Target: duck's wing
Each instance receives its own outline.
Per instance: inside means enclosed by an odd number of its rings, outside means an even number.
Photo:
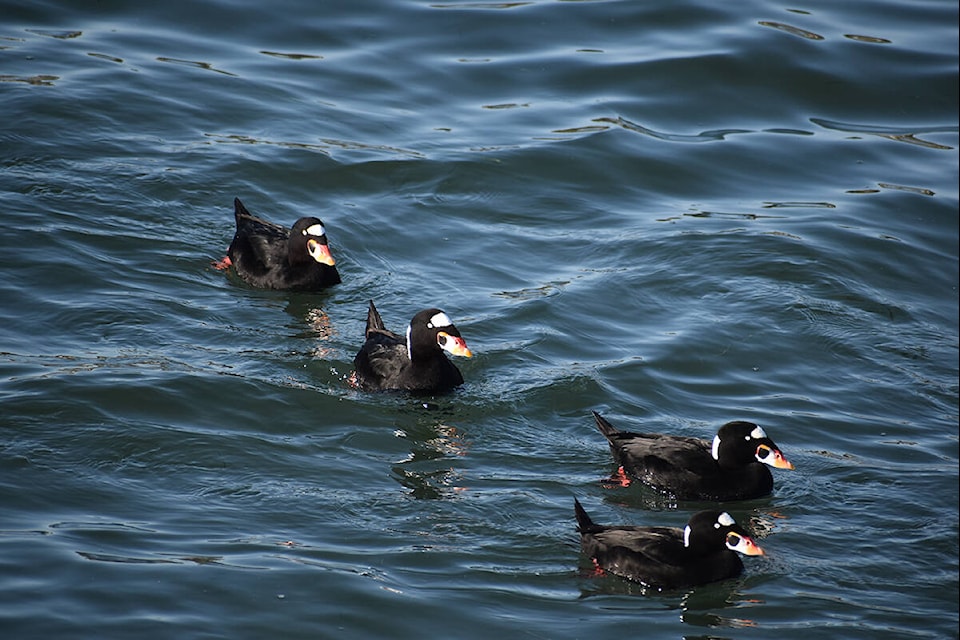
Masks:
[[[604,531],[593,534],[592,548],[587,548],[599,567],[615,575],[655,588],[669,587],[677,583],[684,570],[678,562],[685,555],[679,530],[666,527],[624,527],[609,527]]]
[[[687,472],[696,475],[715,474],[717,466],[710,453],[709,443],[698,438],[651,433],[640,433],[620,432],[610,440],[614,454],[623,466],[637,475]]]
[[[236,232],[227,254],[236,262],[241,260],[247,269],[256,272],[262,272],[274,266],[285,263],[284,257],[287,250],[287,243],[289,236],[289,230],[277,224],[259,218],[250,213],[239,199],[235,198],[235,210]]]
[[[362,388],[375,389],[391,388],[391,382],[399,379],[404,368],[409,362],[406,352],[405,342],[398,336],[386,330],[371,329],[368,333],[366,341],[356,355],[354,361],[354,365],[358,381]]]

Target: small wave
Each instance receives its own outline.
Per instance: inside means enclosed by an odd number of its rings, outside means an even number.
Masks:
[[[810,121],[823,128],[842,132],[874,135],[892,140],[940,150],[951,150],[953,147],[932,142],[919,138],[918,134],[949,133],[957,133],[960,129],[955,126],[945,126],[919,127],[907,129],[899,127],[838,122],[820,118],[811,118]]]

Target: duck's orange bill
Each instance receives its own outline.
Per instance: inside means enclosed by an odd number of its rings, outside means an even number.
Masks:
[[[727,547],[733,550],[748,556],[763,556],[764,552],[750,537],[733,532],[728,532],[726,539]]]
[[[438,332],[438,344],[445,350],[453,355],[465,357],[472,357],[472,353],[462,337],[450,335],[445,332]]]
[[[772,466],[776,468],[783,469],[794,470],[794,465],[786,459],[780,451],[775,449],[772,453],[774,457],[773,459]]]
[[[309,239],[307,243],[308,250],[310,254],[316,262],[330,266],[335,266],[335,260],[330,251],[329,246],[312,239]]]

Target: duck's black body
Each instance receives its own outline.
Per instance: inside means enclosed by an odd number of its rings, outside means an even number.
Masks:
[[[596,525],[575,498],[575,512],[581,539],[581,549],[604,571],[658,590],[683,588],[736,577],[743,571],[743,565],[737,552],[749,555],[763,555],[762,551],[727,513],[719,511],[701,511],[691,517],[686,528]]]
[[[722,426],[713,442],[697,438],[651,433],[620,432],[595,411],[596,426],[607,439],[613,456],[626,475],[662,492],[669,493],[681,500],[726,501],[750,499],[769,494],[773,488],[773,477],[767,465],[791,470],[794,466],[786,460],[776,445],[757,424],[741,421],[730,422]]]
[[[240,278],[252,286],[260,288],[290,290],[315,291],[340,283],[340,276],[330,253],[325,232],[321,221],[313,217],[300,218],[290,230],[252,215],[237,197],[234,202],[235,210],[236,232],[228,250],[228,264],[232,264]]]
[[[468,357],[472,355],[457,329],[440,309],[428,309],[418,312],[411,321],[405,337],[387,330],[372,301],[369,305],[365,334],[365,342],[354,359],[356,385],[363,390],[399,390],[420,393],[432,393],[448,391],[463,383],[463,376],[442,352],[447,351],[453,354]]]

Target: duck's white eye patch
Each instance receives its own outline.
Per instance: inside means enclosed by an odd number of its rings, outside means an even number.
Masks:
[[[325,235],[325,230],[322,224],[314,224],[304,230],[304,234],[318,237]]]
[[[719,515],[717,521],[718,525],[727,526],[731,526],[735,525],[735,521],[728,513],[724,512]]]
[[[438,313],[432,316],[427,324],[427,328],[434,328],[447,327],[452,325],[452,322],[446,314],[442,312],[438,312]]]
[[[757,425],[755,429],[750,433],[750,436],[755,439],[762,439],[767,437],[763,429],[758,425]]]

